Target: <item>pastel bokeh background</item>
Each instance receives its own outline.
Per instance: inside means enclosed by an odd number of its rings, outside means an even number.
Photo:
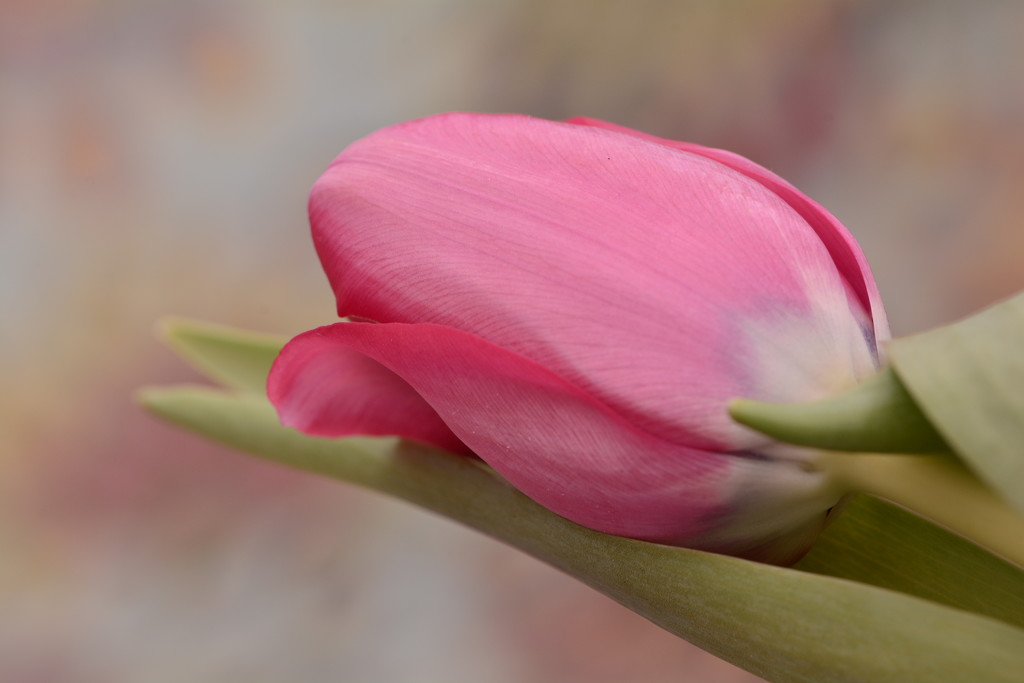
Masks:
[[[469,682],[750,681],[754,678],[676,639],[557,572],[490,540],[403,504],[252,460],[176,432],[141,413],[130,397],[138,385],[199,380],[153,340],[153,321],[171,313],[288,334],[333,320],[333,302],[307,236],[304,198],[315,177],[348,142],[383,125],[444,110],[517,111],[555,119],[583,114],[743,153],[793,181],[839,216],[861,241],[876,274],[897,335],[949,321],[1024,287],[1024,40],[1024,2],[754,0],[725,2],[546,0],[294,0],[283,2],[146,0],[0,1],[0,650],[0,679],[13,683],[176,681],[364,681]]]

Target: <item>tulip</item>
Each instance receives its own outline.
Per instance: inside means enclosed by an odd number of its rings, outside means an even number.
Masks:
[[[313,187],[308,207],[316,249],[346,320],[301,334],[286,345],[272,368],[267,392],[283,423],[318,436],[395,435],[481,458],[528,497],[574,522],[607,533],[773,561],[790,562],[806,548],[841,493],[814,464],[814,452],[774,442],[730,420],[726,404],[734,397],[790,402],[815,400],[854,385],[877,370],[888,328],[875,283],[855,241],[835,218],[784,180],[736,154],[658,138],[592,119],[552,122],[523,116],[452,113],[404,123],[375,132],[345,149]]]

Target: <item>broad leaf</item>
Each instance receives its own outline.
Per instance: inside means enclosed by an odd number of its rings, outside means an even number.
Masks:
[[[1024,511],[1024,294],[1020,294],[955,324],[893,341],[889,349],[893,367],[916,402],[961,458],[987,483],[1020,511]]]
[[[391,439],[315,440],[279,426],[270,406],[260,395],[232,396],[200,388],[147,391],[143,400],[158,414],[223,442],[292,465],[381,490],[433,509],[505,540],[573,574],[673,632],[751,670],[776,680],[854,679],[865,676],[881,681],[923,675],[932,669],[934,643],[919,633],[936,610],[958,630],[1003,640],[1024,638],[1021,631],[897,594],[889,617],[898,621],[898,638],[890,642],[885,631],[892,628],[871,605],[887,604],[884,590],[704,553],[620,539],[585,530],[534,505],[480,463]],[[971,544],[893,506],[858,495],[798,567],[802,569],[892,589],[1015,624],[1021,624],[1021,573]],[[214,379],[244,391],[262,394],[266,373],[284,339],[202,323],[172,321],[162,326],[169,344]],[[1021,664],[992,641],[972,657],[970,644],[942,655],[936,673],[995,679]],[[861,647],[876,648],[875,640],[901,645],[866,656]],[[816,627],[833,631],[842,644],[817,639]],[[768,604],[785,605],[765,612]]]
[[[387,492],[457,520],[519,548],[571,574],[666,629],[727,660],[775,681],[1017,680],[1024,669],[1024,631],[1003,622],[873,586],[718,555],[619,538],[584,529],[533,503],[479,462],[390,438],[317,439],[280,426],[268,401],[253,394],[232,395],[200,387],[146,390],[141,399],[150,410],[170,421],[242,450],[279,462]]]

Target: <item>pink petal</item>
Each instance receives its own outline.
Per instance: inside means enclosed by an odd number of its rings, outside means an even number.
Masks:
[[[721,449],[755,448],[763,440],[729,421],[724,403],[734,396],[796,401],[825,395],[875,370],[869,320],[860,305],[851,305],[844,279],[825,245],[794,208],[761,183],[712,159],[603,129],[515,116],[449,114],[393,126],[354,144],[336,160],[314,188],[309,202],[315,242],[343,313],[381,322],[430,322],[461,329],[528,358],[564,378],[642,430],[678,444]]]
[[[783,534],[797,523],[820,517],[829,502],[822,503],[821,480],[794,464],[714,454],[666,442],[631,425],[593,397],[534,362],[473,335],[439,325],[340,323],[300,336],[293,344],[316,347],[312,363],[303,364],[304,354],[296,351],[274,366],[271,379],[274,403],[284,415],[311,410],[320,414],[334,409],[337,394],[349,395],[348,376],[332,374],[332,363],[320,360],[323,356],[363,353],[404,379],[432,406],[463,442],[528,496],[557,513],[586,526],[611,533],[665,542],[680,542],[709,549],[741,553]],[[297,397],[287,387],[316,387]]]
[[[331,325],[301,334],[287,344],[274,363],[268,382],[268,396],[277,409],[282,423],[308,434],[327,437],[359,435],[395,435],[428,443],[453,452],[468,452],[467,448],[451,431],[432,408],[403,380],[392,372],[364,355],[337,344]]]
[[[786,202],[800,215],[817,234],[829,252],[858,303],[871,314],[875,339],[880,342],[890,339],[889,326],[880,295],[866,259],[856,241],[836,218],[824,208],[777,175],[741,156],[726,150],[705,147],[691,143],[662,138],[602,120],[584,117],[576,117],[566,121],[573,124],[596,127],[626,134],[673,148],[701,155],[719,162],[759,182]]]

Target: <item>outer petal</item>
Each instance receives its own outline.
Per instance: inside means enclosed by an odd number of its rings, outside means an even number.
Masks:
[[[357,435],[393,435],[424,442],[455,452],[468,451],[437,414],[406,382],[389,370],[364,355],[338,345],[329,326],[312,330],[296,337],[284,347],[273,365],[268,382],[268,397],[277,409],[282,423],[312,435],[330,437]]]
[[[714,160],[612,131],[522,117],[455,114],[406,123],[376,133],[346,149],[314,187],[310,203],[315,242],[343,313],[383,322],[432,322],[464,330],[524,356],[557,373],[645,431],[679,444],[722,449],[755,448],[764,441],[731,423],[723,408],[728,397],[745,396],[767,400],[808,400],[850,384],[874,370],[870,324],[860,306],[851,306],[843,277],[828,250],[800,214],[761,183]]]
[[[576,117],[566,121],[573,124],[596,127],[629,135],[715,160],[757,181],[776,194],[799,214],[817,234],[829,252],[858,303],[870,313],[875,339],[879,342],[889,340],[890,332],[887,319],[876,284],[866,259],[856,241],[836,218],[824,208],[777,175],[741,156],[725,150],[704,147],[696,144],[662,138],[602,120],[584,117]]]
[[[305,368],[297,359],[275,365],[270,381],[280,387],[303,386],[307,374],[320,387],[316,397],[293,397],[287,390],[274,392],[274,401],[283,415],[312,409],[317,400],[332,406],[334,392],[346,393],[345,378],[324,373],[332,364],[324,356],[348,357],[353,351],[363,353],[403,378],[441,415],[457,436],[519,489],[551,510],[586,526],[611,533],[741,554],[777,540],[800,523],[817,520],[833,501],[820,478],[791,463],[725,456],[673,444],[636,428],[593,397],[534,362],[467,333],[437,325],[341,323],[314,331],[317,358]]]

